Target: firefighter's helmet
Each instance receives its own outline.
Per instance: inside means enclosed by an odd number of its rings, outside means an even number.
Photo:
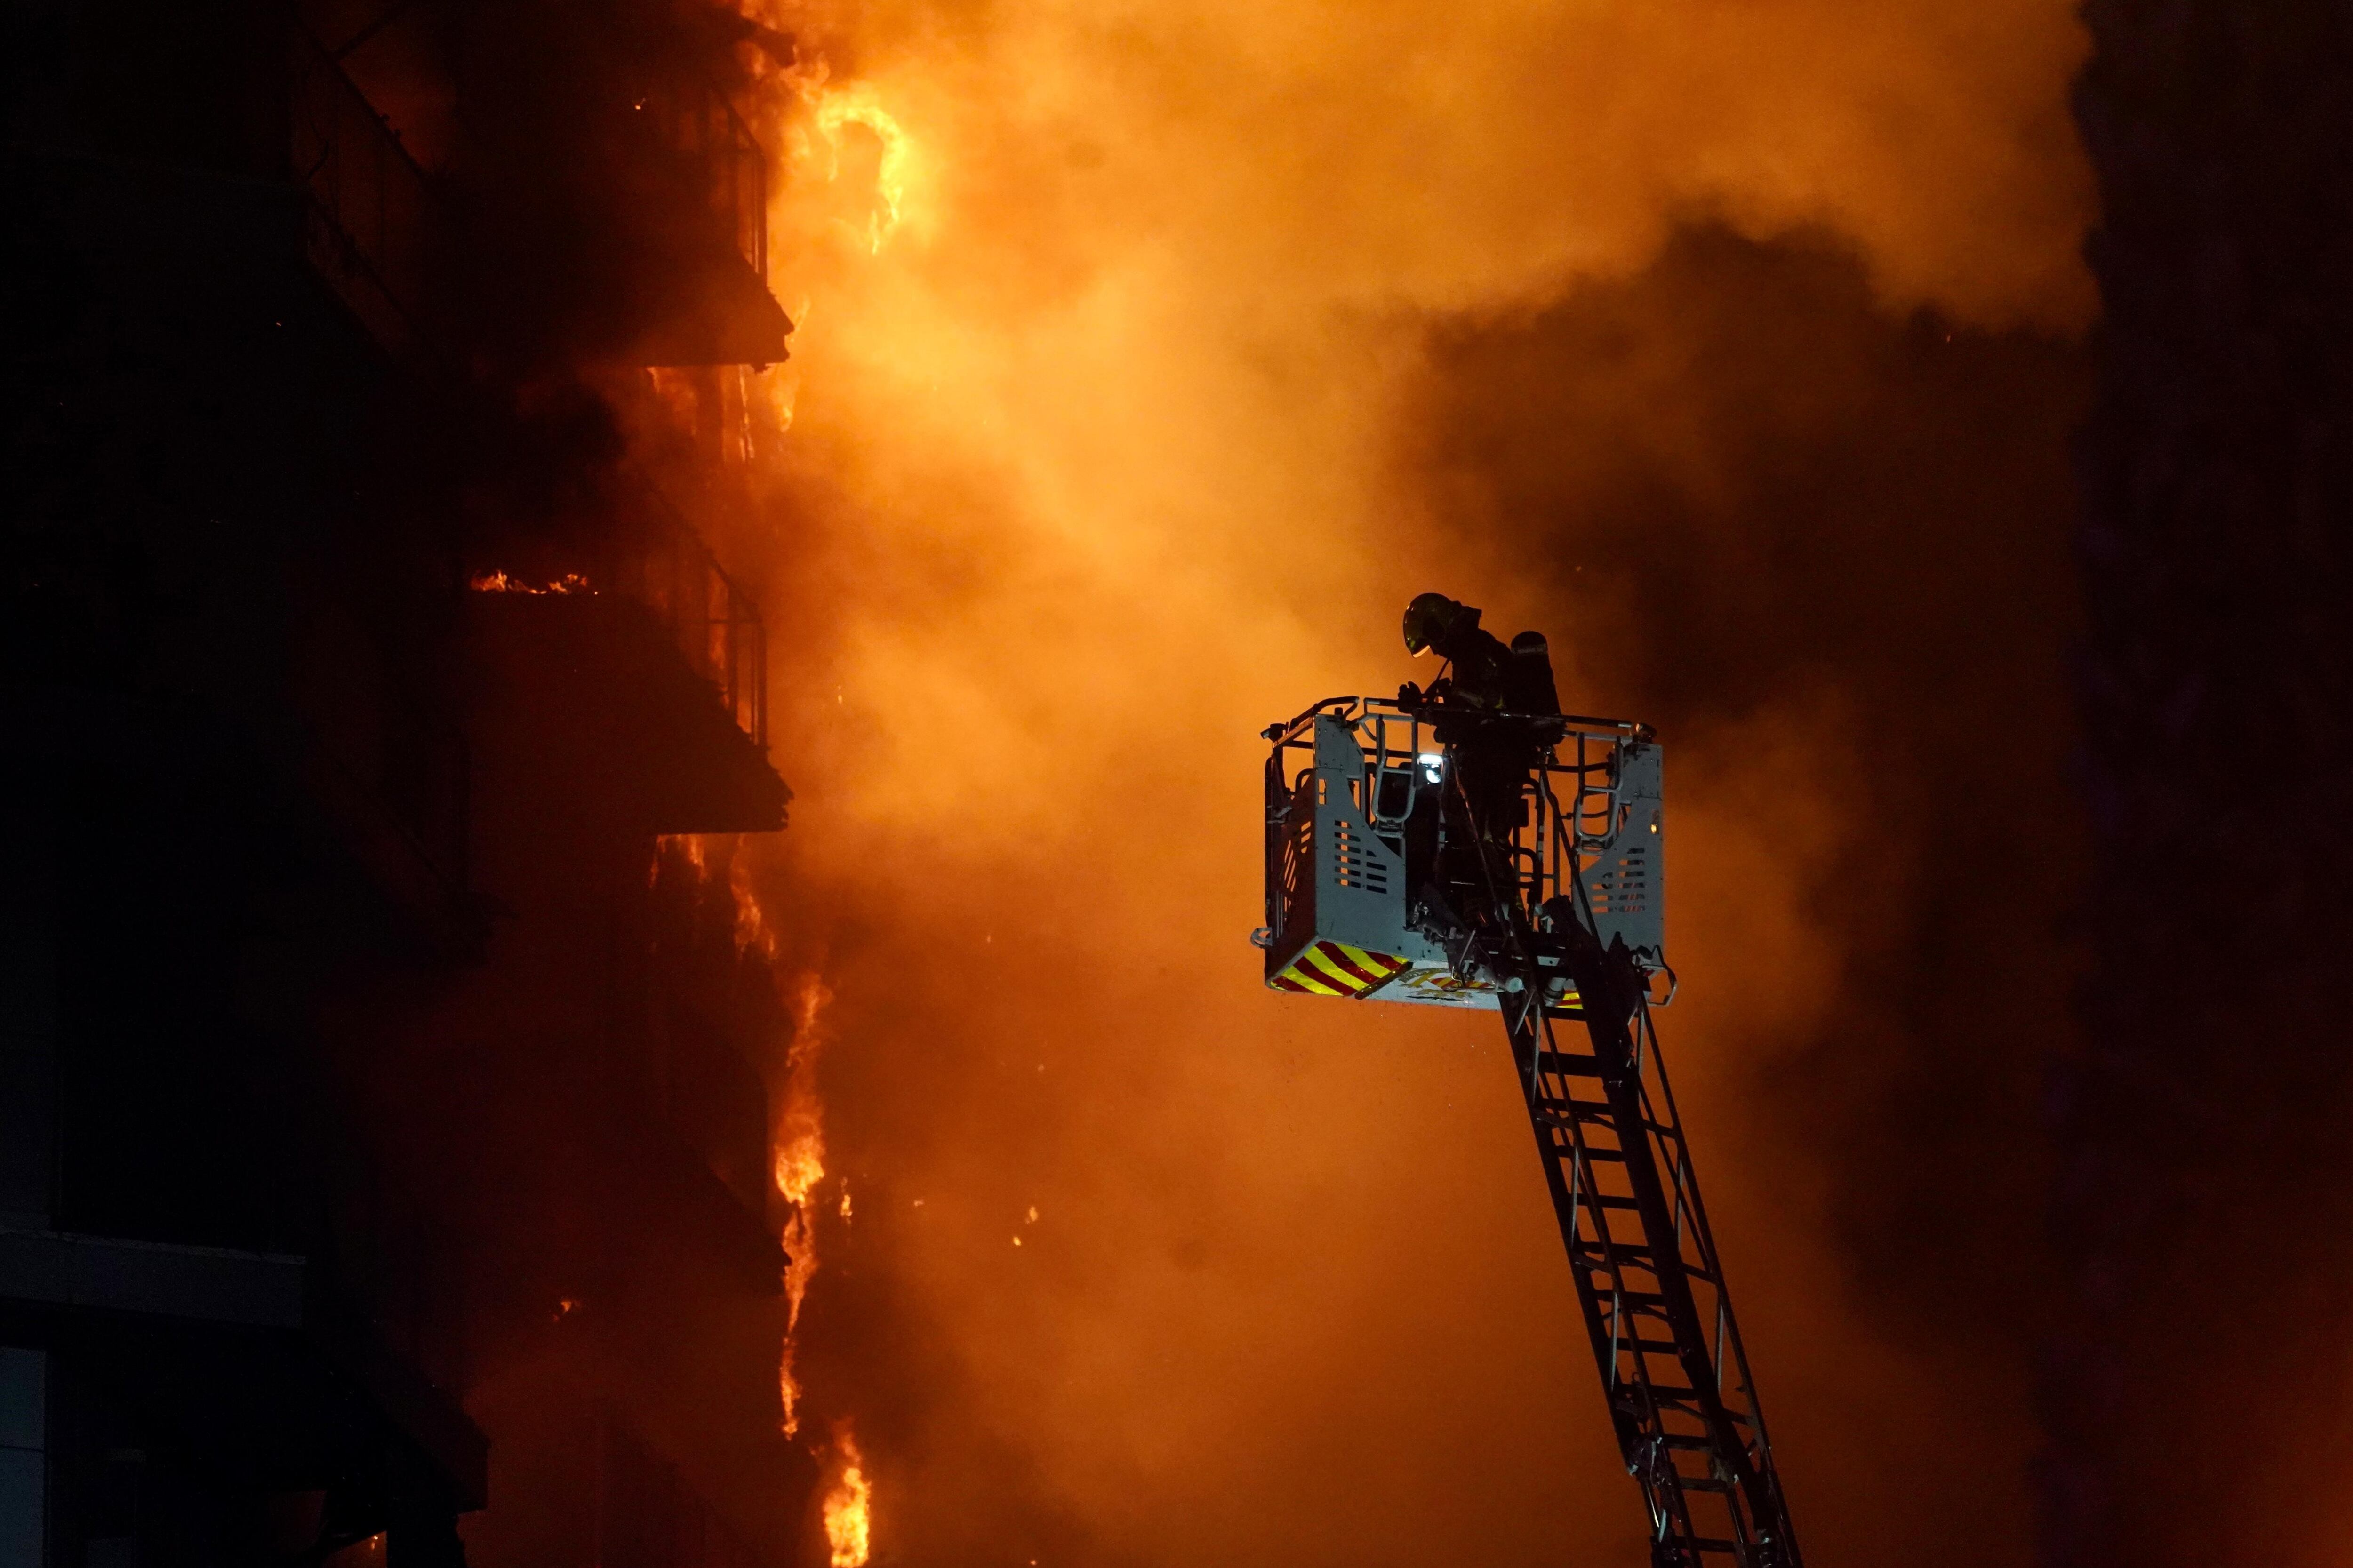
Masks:
[[[1476,626],[1482,612],[1434,592],[1418,595],[1406,608],[1403,619],[1404,642],[1409,652],[1417,657],[1428,651],[1460,625]]]

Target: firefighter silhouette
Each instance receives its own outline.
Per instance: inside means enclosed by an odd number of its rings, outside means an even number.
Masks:
[[[1508,645],[1481,626],[1482,611],[1439,594],[1424,593],[1409,604],[1402,622],[1406,647],[1416,657],[1435,653],[1447,667],[1426,689],[1409,683],[1398,692],[1401,705],[1431,715],[1435,737],[1448,757],[1452,775],[1442,782],[1434,812],[1418,808],[1406,834],[1409,886],[1416,889],[1419,922],[1450,946],[1471,927],[1498,919],[1514,881],[1513,836],[1525,821],[1524,793],[1533,771],[1560,733],[1559,705],[1546,638],[1537,631],[1523,631]]]

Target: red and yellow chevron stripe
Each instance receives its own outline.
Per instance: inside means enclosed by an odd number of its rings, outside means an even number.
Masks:
[[[1359,996],[1407,967],[1406,960],[1323,939],[1311,944],[1288,966],[1269,979],[1270,987],[1300,994],[1348,997]]]

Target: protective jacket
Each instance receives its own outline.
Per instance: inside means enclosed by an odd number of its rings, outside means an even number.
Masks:
[[[1535,630],[1524,631],[1508,646],[1480,626],[1481,610],[1459,604],[1430,638],[1429,647],[1452,665],[1447,700],[1472,710],[1534,717],[1557,716],[1560,710],[1546,638]]]

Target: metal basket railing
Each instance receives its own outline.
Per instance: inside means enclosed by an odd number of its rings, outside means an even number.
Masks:
[[[1658,804],[1637,791],[1655,787],[1655,749],[1649,727],[1633,721],[1574,715],[1522,715],[1517,721],[1544,729],[1546,737],[1520,791],[1519,816],[1491,846],[1496,875],[1508,880],[1494,891],[1531,911],[1556,897],[1573,896],[1641,938],[1657,923],[1656,867],[1661,847],[1656,815],[1637,825],[1627,820],[1630,812]],[[1306,868],[1305,826],[1316,803],[1314,720],[1326,715],[1344,725],[1359,761],[1345,786],[1373,834],[1399,855],[1416,809],[1444,793],[1448,759],[1437,733],[1438,709],[1403,707],[1388,699],[1352,697],[1327,699],[1294,719],[1270,726],[1261,736],[1273,743],[1265,771],[1267,929],[1273,951],[1314,917],[1314,880]],[[1638,944],[1655,958],[1657,941]],[[1648,772],[1633,764],[1648,752]]]

